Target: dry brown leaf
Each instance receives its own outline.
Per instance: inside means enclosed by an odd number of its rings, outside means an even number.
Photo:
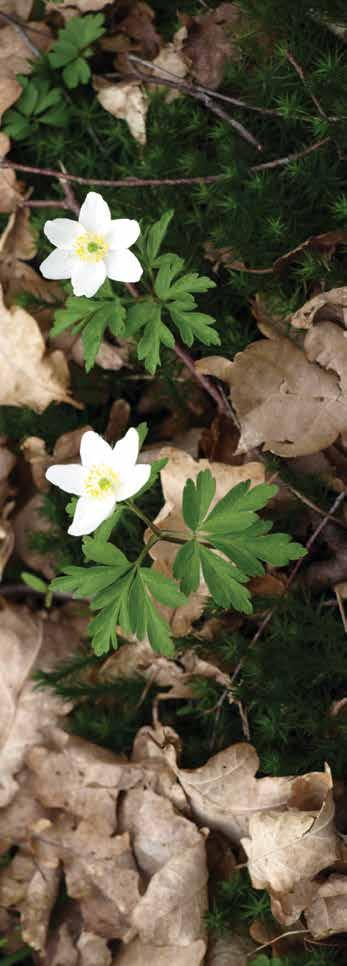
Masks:
[[[174,447],[164,447],[159,454],[168,459],[168,463],[161,472],[161,481],[165,503],[154,522],[159,528],[179,532],[183,535],[187,533],[181,511],[183,491],[187,478],[195,479],[200,471],[209,468],[216,481],[216,494],[211,506],[223,497],[235,484],[247,479],[251,479],[251,486],[264,481],[264,466],[259,462],[248,463],[241,466],[233,466],[201,459],[196,461],[187,453]],[[194,622],[201,614],[204,608],[208,590],[203,580],[197,592],[191,594],[188,603],[174,610],[161,606],[161,611],[169,622],[174,636],[184,636],[189,630]],[[150,551],[151,555],[155,562],[154,567],[170,577],[178,546],[163,540]]]
[[[7,78],[15,78],[17,74],[30,74],[32,70],[32,61],[36,59],[22,34],[16,31],[14,25],[9,25],[1,28],[0,61],[0,77]],[[52,35],[49,27],[42,21],[38,22],[32,21],[26,23],[25,30],[28,38],[40,51],[45,52],[50,48],[52,40]]]
[[[319,810],[310,806],[309,799],[305,809],[305,803],[298,795],[299,809],[292,804],[296,797],[296,789],[301,786],[293,784],[293,793],[288,802],[288,808],[280,812],[271,809],[263,813],[252,816],[249,822],[249,837],[241,839],[248,858],[248,868],[254,888],[265,888],[279,894],[292,892],[296,885],[317,875],[320,870],[334,863],[339,856],[338,843],[334,822],[334,804],[332,796],[330,779],[330,788],[326,790]],[[315,776],[307,776],[308,790],[310,781],[314,782]]]
[[[114,345],[102,340],[95,359],[96,364],[102,368],[115,371],[119,371],[123,366],[128,364],[129,348],[126,342],[122,345]],[[71,333],[71,331],[62,333],[50,341],[54,347],[62,350],[66,358],[73,361],[82,368],[85,368],[85,356],[82,338]]]
[[[304,879],[298,882],[292,891],[281,895],[271,893],[271,912],[275,919],[283,926],[289,926],[297,923],[304,910],[309,906],[317,893],[318,887],[318,882]]]
[[[153,61],[153,65],[167,72],[171,81],[170,75],[183,80],[188,73],[188,59],[184,57],[183,50],[183,46],[187,36],[187,29],[183,25],[174,35],[172,41],[165,45]],[[165,98],[166,102],[170,103],[180,95],[179,90],[169,89]],[[160,79],[160,72],[157,78]]]
[[[346,932],[347,914],[347,876],[331,874],[328,879],[319,886],[317,894],[312,903],[305,912],[307,925],[315,939],[323,939],[334,934]]]
[[[186,795],[195,818],[199,823],[221,831],[238,845],[242,836],[247,832],[250,820],[255,813],[266,813],[271,809],[283,807],[289,799],[293,779],[284,777],[255,779],[255,774],[259,766],[257,751],[249,743],[238,743],[213,756],[205,765],[193,770],[177,770],[177,777]]]
[[[208,88],[217,89],[223,78],[225,65],[228,59],[239,60],[240,54],[237,42],[237,34],[242,22],[242,13],[237,3],[221,3],[215,10],[196,16],[181,14],[180,19],[187,28],[188,34],[183,50],[185,55],[191,61],[191,75],[196,82]]]
[[[142,773],[141,769],[128,764],[126,760],[117,757],[107,750],[75,737],[61,732],[55,736],[60,745],[55,749],[48,751],[46,747],[37,745],[27,754],[27,762],[31,772],[31,785],[33,793],[42,805],[51,808],[58,808],[76,817],[94,822],[96,827],[111,835],[116,829],[116,805],[119,792],[130,788],[141,781]]]
[[[49,485],[45,477],[45,473],[49,466],[58,463],[75,463],[79,460],[81,437],[86,431],[92,429],[88,424],[73,431],[62,434],[55,443],[51,456],[47,452],[45,442],[38,437],[27,437],[24,441],[21,447],[24,457],[31,467],[32,476],[34,485],[38,490],[43,492],[49,490]]]
[[[23,21],[27,20],[30,14],[33,4],[33,0],[0,0],[0,11],[8,15],[19,19]]]
[[[228,378],[232,400],[241,424],[241,435],[239,446],[241,452],[261,445],[279,455],[287,457],[314,453],[332,444],[347,424],[347,399],[341,393],[341,386],[337,375],[330,371],[325,371],[318,363],[309,361],[304,352],[288,339],[280,338],[269,340],[261,340],[251,344],[242,352],[237,354],[233,363],[222,359],[218,365],[213,356],[214,373]],[[200,360],[199,370],[211,372],[211,360]]]
[[[173,856],[152,876],[145,893],[139,900],[132,913],[131,919],[135,931],[143,942],[160,946],[185,946],[205,938],[204,915],[207,909],[207,884],[208,874],[206,862],[205,843],[202,835],[197,832],[197,839],[184,850]]]
[[[341,323],[347,328],[347,287],[339,287],[319,294],[308,301],[298,310],[294,314],[291,319],[291,323],[294,327],[301,328],[309,328],[315,323],[328,320]]]
[[[129,946],[123,947],[113,962],[114,966],[145,966],[145,964],[150,964],[150,966],[202,966],[204,960],[206,948],[205,942],[198,940],[189,944],[188,946],[159,946],[155,944],[143,944],[140,939],[135,939]]]
[[[51,912],[57,898],[60,878],[59,862],[58,857],[53,856],[52,849],[43,841],[39,841],[36,848],[33,874],[28,886],[24,901],[21,905],[21,929],[24,942],[28,943],[32,948],[40,952],[44,951],[46,943]]]
[[[59,4],[59,14],[63,17],[64,21],[68,21],[78,13],[83,14],[102,11],[107,4],[109,0],[62,0]],[[46,8],[48,13],[57,13],[57,4],[52,0],[45,1]]]
[[[34,787],[28,770],[25,767],[18,776],[17,783],[17,790],[15,796],[9,804],[1,809],[0,855],[2,855],[13,845],[20,845],[28,840],[31,834],[32,827],[41,819],[48,817],[48,812],[34,796]]]
[[[105,85],[103,80],[95,77],[94,82],[94,87],[98,91],[97,97],[102,107],[115,117],[126,121],[130,131],[135,140],[143,146],[146,142],[146,118],[149,105],[149,101],[146,93],[141,85],[135,81],[125,82],[114,84]],[[100,87],[99,79],[102,85]]]
[[[52,580],[57,571],[58,563],[53,549],[48,552],[41,552],[31,546],[31,538],[38,533],[52,533],[52,524],[43,513],[43,497],[38,493],[31,498],[13,518],[14,544],[18,555],[29,570],[37,570],[48,580]]]
[[[120,825],[121,831],[128,831],[130,835],[135,858],[141,872],[146,876],[152,876],[168,862],[182,851],[200,846],[201,836],[196,827],[188,819],[176,814],[173,805],[168,801],[149,789],[141,788],[134,788],[127,793],[120,808]]]
[[[8,805],[19,787],[15,777],[21,769],[25,756],[29,749],[40,741],[42,736],[72,707],[48,689],[36,690],[32,678],[33,671],[38,668],[47,670],[53,667],[59,654],[59,660],[66,659],[78,649],[79,642],[74,632],[62,623],[58,625],[31,614],[26,607],[6,608],[1,612],[0,647],[1,670],[0,681],[0,741],[2,768],[0,783],[0,806]]]
[[[210,940],[205,966],[248,966],[253,961],[249,958],[256,953],[256,947],[251,939],[234,933],[229,935]]]
[[[80,966],[110,966],[112,960],[112,956],[105,939],[91,932],[82,931],[77,943],[77,948],[80,954]]]
[[[0,305],[0,349],[2,360],[0,399],[1,405],[26,406],[41,414],[52,401],[64,401],[81,408],[81,404],[73,400],[69,393],[69,374],[67,364],[63,354],[58,350],[46,354],[44,340],[35,319],[22,308],[15,306],[8,310],[2,301]]]
[[[22,196],[19,183],[17,181],[15,171],[1,167],[0,172],[0,213],[7,213],[13,211],[18,203],[22,200]],[[0,132],[0,161],[3,161],[10,148],[10,141],[6,133]]]
[[[37,248],[32,228],[30,224],[30,209],[21,207],[17,209],[10,217],[7,225],[0,238],[0,281],[8,302],[12,300],[14,295],[18,292],[27,291],[38,298],[47,302],[60,300],[63,291],[57,282],[49,282],[36,272],[26,261],[30,261],[36,254]]]
[[[0,77],[0,122],[5,111],[7,111],[17,100],[22,92],[22,87],[14,77]]]

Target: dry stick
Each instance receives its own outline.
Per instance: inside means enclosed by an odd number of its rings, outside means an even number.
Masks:
[[[328,522],[332,515],[338,508],[346,496],[346,491],[338,495],[332,505],[331,509],[318,524],[306,544],[306,550],[309,552],[317,538]],[[271,620],[274,613],[278,605],[278,601],[271,610],[267,613],[256,632],[249,643],[246,653],[256,644],[265,629]],[[287,583],[286,590],[290,588],[305,558],[301,557],[296,562],[289,576]],[[238,663],[231,678],[232,684],[240,672],[245,660],[246,656],[245,653]]]
[[[61,177],[60,176],[59,181],[63,189],[66,201],[70,208],[75,214],[79,215],[80,206],[76,199],[72,188],[68,181],[64,180],[66,179]],[[64,174],[66,173],[66,169],[62,162],[58,162]]]
[[[138,178],[116,179],[106,179],[86,178],[65,172],[64,177],[64,182],[70,182],[83,185],[94,185],[124,188],[135,187],[152,187],[186,185],[209,183],[214,183],[224,180],[228,180],[228,176],[221,174],[183,178],[143,179]],[[279,166],[285,166],[315,151],[330,141],[331,137],[326,137],[302,150],[292,154],[275,160],[254,165],[248,167],[250,172],[275,168]],[[0,161],[0,170],[6,168],[39,175],[45,177],[54,177],[59,180],[62,176],[60,172],[54,169],[31,166],[5,160]]]
[[[293,54],[288,50],[286,52],[286,58],[293,67],[295,71],[301,80],[306,90],[308,95],[317,109],[321,117],[327,120],[327,116],[321,105],[319,101],[313,93],[309,90],[305,76],[304,72],[301,66],[296,60]]]

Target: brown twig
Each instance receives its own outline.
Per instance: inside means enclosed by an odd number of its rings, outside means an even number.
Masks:
[[[59,181],[62,187],[64,194],[66,203],[70,208],[77,216],[79,215],[80,207],[69,182],[64,178],[60,176]],[[59,165],[65,176],[66,169],[63,163],[59,160]]]
[[[233,683],[241,670],[246,658],[249,649],[255,645],[270,622],[281,598],[273,607],[264,617],[256,632],[250,641],[245,654],[240,659],[235,669],[231,678],[231,682]],[[310,537],[306,544],[307,553],[309,553],[318,536],[329,521],[332,516],[346,497],[346,491],[337,495],[333,503],[330,511],[324,515]],[[296,562],[290,573],[287,583],[286,590],[290,588],[293,583],[302,564],[305,558],[301,557]]]
[[[304,157],[317,150],[332,139],[328,136],[310,145],[301,151],[271,161],[265,162],[251,166],[249,170],[252,171],[269,170],[281,166],[286,166],[292,162]]]
[[[288,50],[286,52],[286,58],[293,67],[302,82],[307,93],[313,103],[317,109],[321,117],[327,120],[327,116],[321,105],[319,101],[313,93],[309,90],[304,72],[300,64],[296,60],[293,54]]]

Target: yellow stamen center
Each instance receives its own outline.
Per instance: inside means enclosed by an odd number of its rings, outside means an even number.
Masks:
[[[120,480],[118,474],[107,465],[101,464],[94,464],[89,470],[84,483],[84,488],[85,494],[93,498],[102,499],[113,493],[115,495],[119,486]]]
[[[94,263],[99,261],[104,258],[108,251],[109,247],[104,237],[99,234],[89,232],[85,232],[77,237],[74,244],[74,248],[75,252],[80,259],[87,262]]]

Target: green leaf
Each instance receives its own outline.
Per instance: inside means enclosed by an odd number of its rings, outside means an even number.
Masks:
[[[161,246],[174,213],[173,209],[170,209],[163,214],[159,220],[152,225],[146,234],[145,243],[146,252],[149,265],[153,265]]]
[[[124,571],[129,568],[129,562],[121,550],[109,543],[101,540],[97,537],[85,537],[83,540],[83,551],[87,560],[93,561],[107,566],[116,567]]]
[[[140,573],[137,573],[131,587],[128,603],[132,632],[141,640],[145,637],[147,628],[147,598]]]
[[[125,309],[120,298],[111,291],[107,286],[103,285],[95,298],[91,299],[84,297],[69,296],[63,309],[57,310],[55,314],[55,322],[50,334],[53,338],[62,332],[71,327],[74,334],[82,331],[82,340],[84,348],[86,372],[89,372],[93,366],[106,329],[109,328],[113,335],[120,336],[124,334],[124,325]]]
[[[160,256],[157,261],[160,267],[155,282],[154,287],[155,293],[161,300],[165,301],[169,296],[171,283],[173,279],[181,270],[184,264],[184,260],[178,255],[171,253],[167,253],[167,254]]]
[[[137,346],[137,354],[139,359],[144,362],[146,369],[153,375],[160,362],[160,348],[162,343],[170,348],[174,348],[174,337],[166,325],[162,322],[161,315],[161,305],[153,303],[152,310],[152,314],[144,329],[143,334]]]
[[[78,57],[67,65],[63,70],[63,79],[69,89],[72,89],[76,87],[80,84],[84,84],[89,81],[91,74],[91,70],[86,60],[82,57]]]
[[[102,341],[107,324],[107,317],[102,309],[94,313],[89,321],[84,326],[82,334],[82,339],[85,361],[85,369],[88,374],[94,365],[96,357]]]
[[[173,574],[175,578],[180,580],[182,592],[187,595],[197,590],[200,582],[200,565],[199,546],[196,540],[191,540],[186,543],[179,549],[174,562],[173,570]]]
[[[205,517],[209,506],[215,494],[216,486],[216,482],[209,470],[207,469],[198,474],[196,484],[190,479],[186,482],[183,494],[183,501],[182,506],[183,516],[187,526],[194,531],[198,529]]]
[[[45,593],[47,593],[48,588],[48,584],[40,578],[33,574],[29,572],[23,571],[21,574],[21,578],[24,583],[35,590]]]
[[[151,568],[141,568],[141,574],[142,580],[153,596],[162,604],[173,608],[184,605],[188,602],[186,597],[177,587],[175,583],[171,579],[166,577],[158,571]]]
[[[239,532],[252,526],[257,520],[255,510],[263,507],[277,491],[278,487],[265,484],[257,486],[250,490],[250,480],[235,485],[217,504],[204,522],[204,531],[213,532],[221,531],[223,533]]]
[[[181,302],[176,301],[168,304],[167,308],[171,316],[173,322],[177,327],[184,343],[191,346],[196,338],[201,342],[208,345],[220,345],[220,338],[217,332],[213,327],[215,320],[212,316],[203,313],[192,311],[187,311],[186,306]]]
[[[50,65],[55,69],[63,68],[62,76],[67,87],[73,89],[79,84],[85,84],[90,80],[91,72],[87,60],[93,53],[93,49],[90,45],[98,39],[104,32],[104,18],[102,14],[79,16],[73,17],[59,33],[58,38],[47,55]]]
[[[152,648],[156,651],[169,657],[173,656],[174,652],[174,647],[168,624],[160,615],[151,601],[147,597],[147,632]]]
[[[196,292],[197,293],[202,293],[212,288],[216,287],[216,283],[208,277],[204,276],[199,276],[198,273],[191,273],[181,276],[170,288],[167,297],[174,300],[178,299],[180,301],[188,293]]]
[[[248,614],[252,613],[253,609],[249,591],[242,584],[247,581],[247,576],[214,553],[203,545],[199,545],[200,559],[204,578],[212,596],[216,603],[223,607],[233,606],[238,611]]]

